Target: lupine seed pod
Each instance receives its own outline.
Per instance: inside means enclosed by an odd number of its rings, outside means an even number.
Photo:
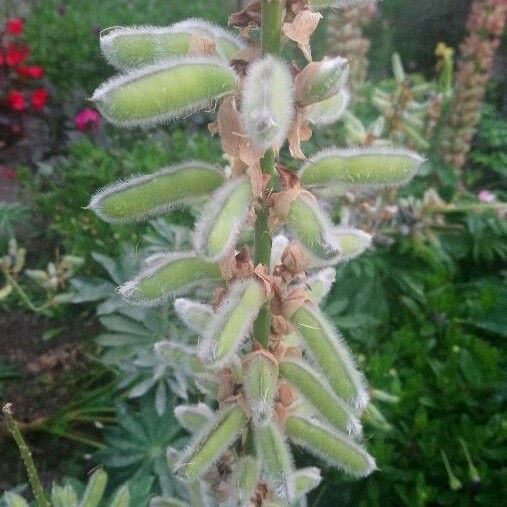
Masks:
[[[316,467],[308,467],[294,471],[294,476],[296,495],[297,500],[306,496],[307,493],[318,487],[322,479],[320,470]]]
[[[374,3],[378,0],[310,0],[309,3],[312,8],[316,10],[322,10],[328,8],[341,8],[371,3],[370,4]]]
[[[337,262],[345,262],[357,257],[372,245],[372,236],[364,231],[350,227],[340,226],[342,227],[334,227],[332,234],[340,248],[340,253]]]
[[[268,424],[254,427],[256,450],[263,463],[264,479],[279,498],[286,503],[290,503],[294,501],[295,495],[295,487],[293,473],[293,459],[285,437],[276,423],[273,421]]]
[[[69,484],[63,487],[58,486],[57,484],[53,483],[51,491],[51,497],[52,507],[77,507],[79,504],[76,492],[74,490]],[[9,503],[7,507],[9,507]]]
[[[345,189],[378,188],[397,186],[405,184],[413,178],[424,159],[414,152],[403,149],[382,149],[371,147],[352,149],[335,149],[325,150],[312,157],[309,161],[300,171],[299,176],[302,184],[308,187],[326,187],[334,185]]]
[[[304,420],[295,416],[289,416],[286,422],[286,430],[289,437],[293,442],[299,445],[312,454],[324,460],[331,466],[338,468],[355,477],[365,477],[376,470],[375,462],[372,456],[368,454],[365,449],[353,441],[348,436],[341,432],[332,429],[322,424],[316,420]]]
[[[270,353],[263,351],[251,352],[245,359],[244,364],[243,390],[247,399],[251,414],[252,419],[255,424],[266,424],[271,418],[273,413],[274,399],[277,393],[278,381],[278,364],[276,360]]]
[[[28,503],[24,500],[24,498],[20,496],[15,493],[6,491],[4,494],[3,499],[5,502],[7,507],[29,507]]]
[[[213,419],[214,415],[210,408],[205,404],[201,402],[195,405],[180,405],[175,407],[174,414],[180,425],[190,433],[195,433],[203,429]]]
[[[88,482],[88,484],[81,500],[80,505],[82,507],[97,507],[102,499],[107,484],[108,478],[106,472],[100,469],[93,473]]]
[[[150,501],[149,507],[189,507],[191,506],[187,503],[175,498],[154,497]]]
[[[302,193],[294,200],[290,204],[289,212],[287,222],[288,227],[295,235],[310,256],[315,258],[324,260],[335,257],[339,252],[339,246],[331,234],[333,227],[331,220],[314,199],[306,194]]]
[[[220,281],[222,277],[219,266],[215,263],[201,259],[192,252],[183,252],[158,256],[150,262],[147,258],[147,267],[137,275],[135,279],[122,285],[119,289],[119,294],[133,304],[146,305],[157,305],[170,298],[190,292],[198,285]]]
[[[335,281],[336,277],[336,272],[334,268],[326,268],[319,271],[306,279],[305,283],[307,296],[314,304],[318,305],[326,297]]]
[[[339,334],[334,329],[317,307],[305,302],[293,315],[291,320],[303,343],[304,347],[323,374],[337,395],[344,400],[355,409],[361,410],[366,407],[368,400],[368,394],[365,388],[363,377],[356,367],[350,351]]]
[[[192,204],[198,200],[206,197],[224,183],[224,173],[213,166],[198,161],[190,161],[172,167],[166,168],[149,175],[138,176],[106,186],[93,196],[89,206],[101,219],[111,223],[141,221],[171,211],[184,205]]]
[[[241,111],[243,125],[248,136],[259,149],[267,149],[273,147],[280,148],[287,134],[293,115],[293,85],[290,72],[286,64],[270,56],[266,56],[250,65],[243,87]]]
[[[237,86],[237,77],[233,69],[218,59],[209,57],[188,57],[180,59],[167,60],[111,78],[98,88],[92,98],[103,115],[111,122],[117,125],[126,127],[158,125],[207,107],[211,102],[235,91]]]
[[[247,279],[235,282],[231,287],[224,300],[211,321],[205,334],[203,342],[200,344],[198,354],[202,361],[219,367],[231,360],[251,331],[253,323],[266,299],[265,291],[255,279]]]
[[[110,504],[110,507],[130,507],[130,493],[129,489],[128,484],[124,484],[118,491],[115,495]]]
[[[206,37],[215,44],[216,53],[226,59],[230,59],[235,53],[245,47],[244,43],[232,33],[219,26],[200,19],[189,19],[167,27],[140,26],[124,27],[112,27],[101,32],[100,37],[101,50],[106,60],[112,65],[119,69],[125,69],[152,64],[167,58],[177,56],[184,56],[192,50],[192,40],[196,37]]]
[[[337,95],[346,85],[349,73],[349,66],[347,60],[338,56],[333,58],[326,58],[320,62],[312,62],[307,65],[296,78],[296,99],[298,103],[304,106],[321,102]]]
[[[213,421],[205,427],[201,433],[196,436],[188,448],[182,454],[176,466],[176,474],[183,479],[190,482],[194,481],[203,475],[222,455],[227,449],[238,437],[245,428],[248,419],[240,406],[235,405],[218,413]]]
[[[185,298],[177,298],[174,303],[174,308],[177,315],[184,324],[191,330],[198,334],[202,334],[214,314],[212,306],[193,301]]]
[[[343,89],[335,95],[327,99],[308,106],[307,111],[307,115],[306,117],[309,122],[315,125],[326,125],[334,123],[340,119],[345,112],[350,100],[350,95],[346,89]]]
[[[194,248],[199,254],[208,259],[216,261],[221,259],[234,248],[239,236],[244,229],[253,197],[250,182],[246,177],[232,179],[220,188],[212,195],[207,204],[203,209],[195,227],[194,242]]]
[[[259,461],[253,457],[246,454],[245,456],[241,457],[237,463],[235,463],[232,473],[231,482],[234,494],[239,501],[241,506],[248,505],[248,503],[255,491],[260,477],[261,467]]]
[[[361,426],[357,418],[349,406],[338,397],[328,385],[325,379],[302,360],[294,359],[287,359],[280,363],[280,376],[291,383],[304,398],[318,413],[322,418],[335,427],[354,436],[359,436],[361,433]]]

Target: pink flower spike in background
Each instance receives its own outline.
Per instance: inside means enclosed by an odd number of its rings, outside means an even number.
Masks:
[[[488,190],[481,190],[478,194],[477,196],[479,201],[483,203],[491,203],[496,201],[496,198],[494,194]]]
[[[15,35],[15,36],[19,35],[23,32],[24,24],[23,20],[20,18],[15,18],[8,20],[6,24],[6,32],[11,35]]]
[[[74,124],[77,130],[83,131],[90,130],[96,130],[100,125],[100,117],[99,113],[95,110],[90,108],[85,108],[80,111],[74,116]]]

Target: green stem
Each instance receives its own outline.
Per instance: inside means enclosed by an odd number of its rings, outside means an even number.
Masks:
[[[43,488],[29,448],[24,439],[12,414],[10,404],[6,404],[2,410],[6,423],[7,427],[16,443],[20,452],[34,496],[36,500],[38,507],[52,507],[45,496]]]
[[[34,304],[26,293],[13,277],[6,271],[3,272],[8,282],[11,284],[28,307],[31,310],[36,313],[40,313],[44,311],[49,305],[49,303],[46,303],[38,307]]]
[[[284,0],[262,0],[262,27],[261,39],[262,53],[276,55],[280,52],[281,42],[281,29],[284,11]],[[272,240],[268,225],[268,208],[261,200],[255,226],[254,239],[254,256],[255,264],[261,264],[269,268],[271,254]],[[254,338],[264,346],[268,346],[271,318],[269,305],[265,305],[261,310],[254,324]],[[272,191],[276,183],[275,153],[271,148],[263,156],[260,163],[262,171],[272,177],[268,189]]]

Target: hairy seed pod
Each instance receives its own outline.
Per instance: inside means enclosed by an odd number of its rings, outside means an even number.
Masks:
[[[100,35],[101,50],[105,58],[110,64],[119,69],[125,69],[152,64],[170,57],[187,55],[192,48],[192,40],[197,37],[206,38],[214,44],[216,54],[228,60],[237,52],[245,47],[244,43],[230,31],[225,30],[219,26],[200,19],[189,19],[167,27],[140,26],[124,27],[113,27],[102,31]]]
[[[20,496],[15,493],[8,491],[4,493],[3,498],[4,502],[5,502],[7,507],[29,507],[28,503],[24,500],[24,498]]]
[[[324,150],[313,157],[300,171],[299,176],[302,184],[308,187],[320,187],[339,186],[344,189],[379,188],[403,185],[413,178],[424,159],[414,152],[403,149],[393,149],[369,147],[365,148],[341,149]]]
[[[88,484],[81,500],[80,505],[84,507],[97,507],[99,504],[104,494],[108,479],[106,472],[100,469],[93,473],[91,477],[88,482]]]
[[[196,436],[188,448],[182,454],[176,466],[176,474],[186,481],[192,482],[202,476],[223,454],[227,449],[238,437],[245,428],[247,421],[246,415],[238,404],[219,412],[211,423],[206,426],[201,433]]]
[[[79,504],[78,499],[76,493],[73,488],[69,485],[62,487],[58,486],[57,484],[53,483],[51,491],[51,495],[52,507],[77,507]],[[7,503],[7,507],[10,507],[11,504]]]
[[[339,252],[339,246],[331,234],[333,227],[331,220],[312,197],[303,193],[290,203],[289,213],[287,221],[288,227],[295,235],[310,257],[324,260],[335,257]]]
[[[346,110],[350,101],[350,93],[345,89],[343,89],[335,95],[327,99],[308,106],[306,118],[311,123],[315,125],[328,125],[336,122],[342,117]]]
[[[255,424],[266,424],[271,418],[273,413],[274,399],[277,393],[278,375],[278,364],[275,358],[269,353],[261,350],[253,352],[244,359],[243,391],[247,399],[251,414],[252,419]]]
[[[287,134],[293,115],[293,84],[289,69],[286,64],[270,56],[266,56],[261,60],[254,62],[248,70],[243,89],[241,111],[243,125],[247,134],[255,145],[261,149],[267,149],[273,147],[281,147]]]
[[[288,445],[284,436],[276,423],[273,421],[268,424],[254,427],[255,441],[257,454],[261,459],[263,464],[264,478],[275,494],[278,497],[285,503],[290,503],[294,501],[295,495],[295,488],[293,474],[293,459]]]
[[[352,435],[357,436],[361,434],[361,425],[349,406],[338,397],[329,386],[324,378],[310,367],[303,360],[293,359],[287,359],[280,363],[280,373],[281,377],[290,382],[305,399],[318,413],[324,419],[335,427]]]
[[[139,273],[135,279],[122,285],[119,289],[119,294],[133,304],[146,305],[158,305],[163,301],[189,292],[197,286],[207,282],[219,282],[222,278],[218,264],[198,258],[194,252],[180,252],[178,253],[157,256],[151,260],[147,259],[147,267]]]
[[[154,497],[150,500],[149,507],[190,507],[190,504],[187,503],[175,498]]]
[[[177,315],[182,322],[192,331],[198,334],[202,334],[206,327],[209,323],[213,315],[213,308],[209,305],[200,303],[184,298],[177,298],[174,303],[174,308]]]
[[[296,499],[300,499],[306,496],[309,492],[318,487],[322,479],[320,471],[317,467],[307,467],[295,471],[294,476],[296,495]]]
[[[260,477],[261,467],[259,461],[253,457],[248,455],[245,455],[238,460],[234,465],[231,480],[234,495],[239,501],[241,506],[248,505],[249,500],[254,494]]]
[[[306,303],[293,314],[291,320],[307,351],[333,389],[335,393],[355,409],[364,409],[368,401],[368,396],[361,373],[356,368],[352,355],[341,337],[316,306]]]
[[[214,415],[210,408],[205,404],[200,402],[195,405],[180,405],[175,407],[174,414],[180,425],[190,433],[195,433],[202,430],[212,420]]]
[[[336,278],[336,271],[332,268],[327,268],[319,271],[306,279],[305,283],[307,296],[314,304],[318,305],[328,294]]]
[[[251,203],[253,198],[250,181],[245,177],[231,179],[212,195],[207,204],[203,209],[199,219],[196,224],[194,238],[194,247],[197,252],[204,257],[215,261],[219,260],[229,253],[234,248],[239,236],[245,227]]]
[[[259,283],[252,278],[235,282],[229,290],[224,300],[211,321],[197,352],[203,362],[212,364],[219,368],[231,360],[251,331],[253,323],[266,299],[265,292]]]
[[[351,440],[346,434],[330,428],[313,419],[309,420],[305,420],[294,416],[289,416],[286,422],[286,430],[289,437],[293,442],[299,445],[312,454],[324,460],[331,466],[338,468],[355,477],[365,477],[376,470],[375,462],[372,456],[368,454],[366,450],[356,443]]]
[[[103,115],[111,122],[117,125],[126,127],[158,125],[170,120],[178,118],[206,107],[213,101],[235,91],[237,86],[237,77],[234,70],[218,59],[203,57],[189,57],[173,60],[165,60],[153,65],[129,72],[112,78],[97,88],[92,98]]]
[[[113,498],[110,503],[110,507],[130,507],[130,493],[129,489],[128,484],[124,484],[118,491]]]
[[[360,255],[371,246],[372,240],[372,236],[362,230],[349,227],[335,227],[332,233],[340,247],[340,251],[339,262],[348,261]]]
[[[296,88],[297,92],[296,97],[297,102],[304,106],[321,102],[337,95],[345,86],[347,82],[349,74],[349,66],[347,60],[338,56],[333,58],[326,58],[320,62],[310,62],[296,78]]]
[[[171,211],[184,205],[192,204],[217,189],[225,181],[223,172],[208,164],[195,161],[190,161],[171,167],[163,169],[152,174],[134,177],[127,180],[109,185],[102,189],[92,197],[89,207],[102,219],[111,223],[141,221]]]

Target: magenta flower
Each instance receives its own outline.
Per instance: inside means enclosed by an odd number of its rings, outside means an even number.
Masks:
[[[85,108],[80,111],[74,116],[74,124],[77,130],[83,131],[92,130],[96,130],[100,125],[100,117],[99,113],[95,110],[90,108]]]
[[[494,194],[488,190],[481,190],[478,194],[478,200],[483,203],[490,203],[495,202],[496,198]]]

